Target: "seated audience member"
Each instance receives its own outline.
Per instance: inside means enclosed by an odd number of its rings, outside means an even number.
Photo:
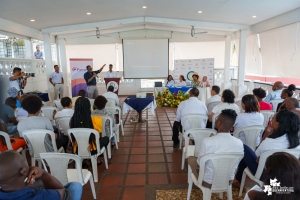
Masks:
[[[209,122],[213,122],[212,121],[214,115],[219,115],[222,111],[222,110],[226,109],[230,109],[235,110],[236,113],[239,113],[240,111],[240,110],[237,104],[234,103],[235,96],[233,92],[231,90],[227,89],[223,91],[221,99],[222,103],[219,104],[215,106],[209,116]],[[214,128],[211,123],[208,123],[207,126],[207,128]]]
[[[290,92],[291,90],[293,94],[292,97],[294,98],[298,98],[297,93],[295,93],[296,89],[296,86],[294,84],[290,84],[290,86],[289,84],[287,88]]]
[[[66,117],[70,117],[71,119],[72,115],[73,117],[74,111],[72,108],[72,100],[68,97],[62,97],[60,101],[63,108],[62,110],[57,112],[54,117],[56,120],[56,124],[59,126],[57,127],[61,133],[63,133],[63,129],[62,125],[58,122],[57,118]]]
[[[195,73],[192,75],[193,81],[191,82],[191,86],[196,87],[198,87],[200,85],[199,76],[197,73]]]
[[[11,87],[7,90],[9,97],[12,97],[16,99],[16,107],[19,108],[21,107],[20,98],[22,97],[19,95],[19,91],[14,87]]]
[[[176,85],[179,87],[186,86],[187,85],[186,80],[183,75],[180,75],[179,80],[179,81]]]
[[[207,115],[208,113],[207,109],[204,103],[199,100],[198,98],[199,94],[199,90],[196,88],[192,88],[189,92],[189,99],[184,101],[180,103],[177,110],[176,121],[174,121],[173,128],[173,134],[172,138],[173,142],[173,147],[175,148],[179,146],[179,141],[178,137],[179,135],[179,131],[182,132],[182,125],[181,123],[182,117],[188,114],[198,114]],[[203,128],[205,128],[205,124],[203,122],[200,126]]]
[[[106,103],[108,102],[106,98],[105,97],[100,95],[101,96],[96,97],[95,102],[94,100],[94,105],[96,109],[92,111],[92,114],[100,114],[107,115],[113,119],[113,125],[112,123],[113,130],[115,126],[115,120],[113,114],[106,110],[105,107]],[[110,137],[111,135],[110,125],[110,121],[108,119],[105,123],[105,126],[106,136]],[[113,136],[111,140],[112,142],[112,146],[114,146],[115,140],[115,139]],[[115,131],[115,130],[112,131],[116,132]]]
[[[27,117],[28,116],[28,112],[22,108],[22,105],[17,111],[17,118],[20,117]],[[20,101],[21,102],[29,95],[25,94],[21,96]]]
[[[284,89],[283,91],[282,89],[281,98],[281,99],[285,99],[289,97],[292,97],[293,95],[293,91],[292,90]],[[283,103],[284,102],[282,102],[278,104],[277,107],[276,113],[277,112],[279,111],[279,109]]]
[[[23,100],[22,101],[22,106],[28,113],[28,117],[18,123],[17,129],[21,137],[23,137],[22,133],[27,130],[42,129],[53,131],[54,131],[53,127],[50,120],[48,118],[39,116],[40,112],[41,112],[42,102],[41,98],[35,95],[29,95]],[[59,148],[63,147],[66,153],[69,137],[68,139],[68,136],[64,135],[59,136],[59,134],[55,133],[57,149],[61,149]],[[45,141],[44,142],[47,152],[52,152],[54,151],[50,137],[45,137]],[[29,149],[32,156],[33,152],[29,144]]]
[[[90,104],[90,102],[88,98],[83,97],[79,97],[76,102],[75,105],[75,110],[73,116],[70,121],[70,128],[88,128],[97,130],[99,133],[99,140],[101,148],[103,147],[107,147],[108,143],[109,143],[109,139],[107,136],[101,137],[102,125],[102,120],[100,117],[96,116],[91,117]],[[96,154],[95,138],[92,134],[90,137],[91,144],[90,142],[90,150],[92,155]],[[77,147],[73,145],[73,152],[76,153],[77,151]],[[98,164],[101,164],[100,160],[98,160]],[[74,138],[73,138],[73,144],[74,142]]]
[[[6,125],[8,130],[8,134],[11,135],[15,134],[17,132],[17,128],[18,122],[15,116],[15,112],[14,111],[16,108],[16,99],[12,97],[8,97],[5,101],[5,102],[2,106],[2,112],[0,113],[0,117],[4,122]]]
[[[208,100],[207,98],[206,106],[207,105],[210,103],[215,102],[219,102],[221,101],[221,97],[219,95],[220,90],[219,86],[213,85],[215,86],[212,86],[211,92],[211,96]]]
[[[200,83],[200,87],[210,87],[210,84],[208,80],[207,81],[207,76],[203,76],[203,78]]]
[[[175,81],[173,79],[172,75],[169,75],[166,82],[166,86],[174,86],[175,85]]]
[[[216,128],[218,129],[218,133],[214,136],[203,139],[198,156],[198,158],[192,156],[188,157],[188,163],[190,166],[195,177],[198,177],[198,171],[200,163],[200,159],[204,156],[208,154],[223,153],[244,153],[243,145],[242,141],[236,138],[231,136],[230,131],[235,122],[237,115],[235,111],[231,109],[226,109],[222,110],[216,121]],[[214,169],[213,165],[211,161],[207,161],[205,165],[204,175],[202,185],[204,187],[210,188],[214,178]],[[230,180],[234,180],[234,176],[238,163],[237,162],[230,176]]]
[[[298,109],[297,108],[299,104],[298,100],[294,98],[290,97],[289,97],[285,99],[282,105],[279,110],[283,110],[285,109],[291,111],[292,111],[298,115],[300,120],[300,110]]]
[[[272,100],[277,100],[281,99],[281,96],[282,90],[284,86],[282,82],[281,81],[277,81],[277,83],[276,81],[272,87],[273,92],[269,93],[264,100],[264,101],[269,102]]]
[[[114,88],[113,86],[109,86],[107,92],[101,95],[103,96],[107,99],[113,99],[115,101],[115,105],[119,105],[119,100],[118,95],[114,93]]]
[[[242,107],[245,112],[243,113],[239,113],[235,122],[234,127],[235,129],[240,128],[246,127],[248,126],[263,125],[264,121],[264,117],[262,113],[260,113],[259,105],[257,100],[255,96],[250,94],[243,96],[242,101]],[[247,143],[246,142],[245,134],[242,132],[240,132],[238,136],[238,138],[242,140],[243,143]],[[261,139],[260,135],[257,139],[257,147],[259,144]]]
[[[81,90],[78,92],[78,96],[72,98],[72,105],[74,106],[76,102],[76,100],[80,97],[86,97],[86,91],[85,90]]]
[[[271,124],[273,131],[268,137],[264,139],[258,147],[255,152],[251,148],[244,144],[244,156],[239,164],[234,183],[232,184],[239,189],[244,169],[248,167],[252,174],[255,174],[258,166],[259,158],[261,155],[263,153],[270,150],[283,149],[293,149],[295,148],[300,149],[298,136],[299,126],[298,127],[299,119],[296,113],[286,110],[282,110],[275,114],[272,120],[272,124]]]
[[[24,139],[16,138],[10,138],[10,140],[13,150],[17,150],[22,147],[24,150],[26,146],[26,143]],[[8,150],[6,142],[4,137],[2,136],[0,136],[0,152],[4,152],[4,151]],[[7,133],[7,128],[2,119],[0,119],[0,131]]]
[[[264,172],[263,181],[265,185],[271,185],[271,180],[277,179],[277,183],[280,183],[281,187],[293,188],[293,192],[288,193],[290,194],[285,193],[279,194],[281,193],[272,192],[271,196],[266,193],[263,189],[256,185],[249,190],[246,195],[244,199],[245,200],[269,199],[284,200],[288,199],[293,200],[299,199],[300,193],[300,186],[299,182],[300,178],[300,161],[290,154],[285,152],[277,152],[267,158],[265,165]]]
[[[260,110],[271,110],[272,112],[272,105],[268,102],[263,101],[263,100],[266,96],[266,93],[264,89],[260,88],[255,88],[253,91],[253,96],[254,94],[257,99],[260,106]]]
[[[64,186],[58,180],[43,169],[33,166],[29,167],[27,162],[25,158],[21,155],[15,151],[10,150],[0,154],[0,188],[0,199],[11,200],[51,200],[62,200],[69,199],[80,200],[82,195],[82,185],[78,182],[71,182]],[[43,186],[40,186],[39,182],[40,180]],[[36,184],[35,181],[38,181]]]

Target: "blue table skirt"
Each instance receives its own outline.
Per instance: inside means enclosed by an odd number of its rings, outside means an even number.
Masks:
[[[127,97],[124,102],[125,103],[127,104],[134,109],[139,113],[143,111],[150,103],[154,101],[154,97],[152,96],[148,96],[145,98],[136,98],[136,96],[135,95],[131,95]]]
[[[190,86],[185,86],[181,87],[165,87],[168,88],[171,93],[175,93],[174,92],[178,93],[179,90],[185,93],[186,92],[191,88],[193,87]]]

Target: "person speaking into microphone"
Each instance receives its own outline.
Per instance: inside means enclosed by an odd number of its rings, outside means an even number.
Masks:
[[[89,65],[86,67],[87,71],[84,75],[84,78],[87,84],[87,88],[88,98],[93,99],[95,99],[98,95],[98,91],[96,85],[96,80],[97,74],[101,72],[105,66],[107,64],[104,64],[99,70],[95,71],[93,71],[93,68]]]

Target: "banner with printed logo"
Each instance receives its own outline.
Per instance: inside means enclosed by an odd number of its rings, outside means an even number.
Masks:
[[[86,82],[84,78],[84,73],[86,73],[86,66],[88,65],[93,66],[93,59],[89,58],[86,59],[82,58],[70,58],[70,63],[71,81],[72,93],[72,97],[74,97],[78,96],[78,92],[81,90],[87,90],[87,86]]]
[[[180,75],[183,75],[187,81],[192,81],[192,75],[196,72],[199,76],[199,81],[201,81],[203,77],[203,76],[207,76],[207,80],[210,82],[210,86],[214,84],[214,58],[206,58],[202,59],[190,59],[178,60],[174,60],[174,77],[175,82],[179,80]]]

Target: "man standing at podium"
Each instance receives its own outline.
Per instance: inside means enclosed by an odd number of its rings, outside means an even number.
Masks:
[[[99,70],[95,71],[93,71],[92,67],[89,65],[86,67],[87,71],[84,75],[84,78],[87,84],[87,88],[88,98],[93,99],[95,99],[98,95],[98,91],[96,85],[96,80],[97,74],[101,72],[105,66],[107,64],[104,64]]]
[[[115,77],[115,73],[116,72],[112,71],[113,66],[111,63],[109,66],[109,71],[106,72],[106,78],[115,78],[116,76]]]

